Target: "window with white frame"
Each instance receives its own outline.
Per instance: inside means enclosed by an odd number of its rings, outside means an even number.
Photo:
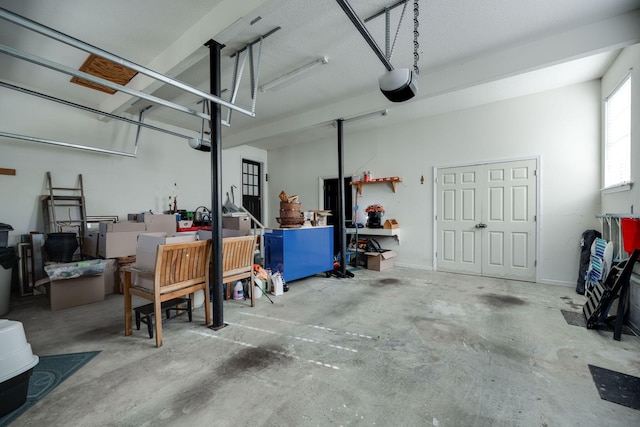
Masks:
[[[604,153],[605,160],[604,165],[604,188],[609,188],[619,186],[630,183],[630,154],[631,146],[630,142],[631,124],[631,75],[628,75],[622,82],[605,101],[605,130]]]

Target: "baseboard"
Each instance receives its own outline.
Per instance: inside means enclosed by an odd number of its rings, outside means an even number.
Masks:
[[[418,265],[406,263],[396,263],[393,265],[400,267],[410,268],[417,269],[421,270],[434,271],[433,267],[432,266]]]
[[[571,287],[575,288],[577,283],[573,282],[569,282],[556,280],[546,279],[541,279],[536,282],[537,283],[548,285],[559,286],[567,287]]]

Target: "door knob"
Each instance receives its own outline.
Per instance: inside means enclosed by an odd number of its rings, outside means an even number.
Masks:
[[[475,228],[476,228],[480,229],[488,227],[487,226],[487,224],[481,223],[477,224],[476,223]]]

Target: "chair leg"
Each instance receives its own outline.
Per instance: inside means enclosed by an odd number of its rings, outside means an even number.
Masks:
[[[124,309],[125,313],[125,336],[129,336],[132,335],[132,300],[130,291],[131,283],[131,272],[126,270],[125,275],[124,294],[124,301],[125,305]]]
[[[156,298],[154,301],[155,333],[156,337],[156,347],[162,347],[162,313],[161,304],[160,300]]]
[[[188,318],[189,322],[192,322],[192,308],[193,306],[191,298],[190,297],[187,301]],[[206,305],[206,300],[205,303]]]
[[[251,300],[251,307],[255,307],[255,284],[254,277],[253,273],[250,274],[249,285]]]
[[[209,325],[211,322],[211,309],[210,292],[209,285],[205,283],[205,299],[204,303],[205,313],[205,325]]]
[[[153,327],[154,317],[152,314],[149,314],[145,316],[146,318],[147,327],[150,338],[151,339],[152,339],[154,335],[153,331]],[[160,319],[160,322],[162,322],[162,319]]]
[[[137,330],[140,330],[141,318],[140,312],[137,309],[135,312],[135,322]]]

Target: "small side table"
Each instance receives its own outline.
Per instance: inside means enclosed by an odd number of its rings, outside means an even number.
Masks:
[[[170,319],[170,314],[171,310],[175,310],[179,314],[188,313],[189,322],[192,322],[192,306],[191,299],[187,298],[175,298],[161,303],[161,309],[166,312],[166,318]],[[154,308],[154,304],[150,303],[136,308],[134,308],[135,316],[135,321],[137,330],[140,330],[140,326],[141,322],[145,323],[147,326],[150,338],[153,338],[153,328]],[[186,308],[182,305],[186,303]]]

